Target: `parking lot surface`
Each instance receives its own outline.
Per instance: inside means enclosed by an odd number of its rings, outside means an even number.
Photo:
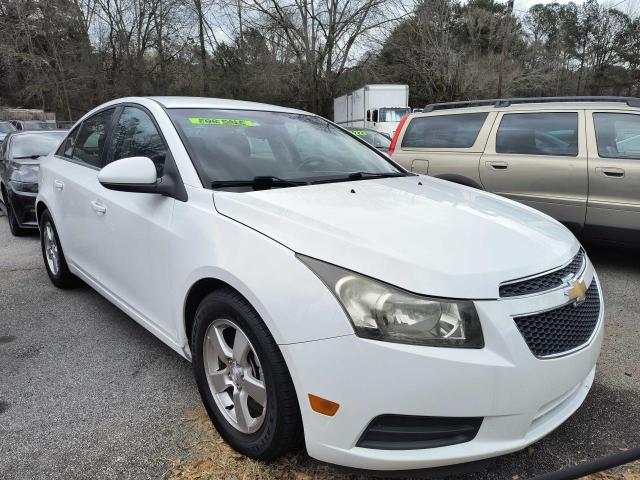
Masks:
[[[203,412],[188,363],[86,285],[67,291],[57,290],[49,281],[44,269],[37,235],[14,239],[9,232],[6,217],[0,217],[0,480],[35,478],[159,478],[198,470],[203,457],[214,458],[216,449],[224,449],[215,434],[190,420]],[[637,251],[587,246],[603,285],[606,310],[606,336],[593,389],[578,412],[553,433],[527,450],[497,459],[480,476],[493,479],[527,478],[640,444],[640,287],[640,264]],[[317,478],[344,477],[340,471],[320,465],[300,454],[283,460],[293,478]],[[226,472],[241,479],[247,463],[235,454]],[[265,466],[265,471],[278,471],[277,465]],[[253,461],[251,469],[262,468]]]

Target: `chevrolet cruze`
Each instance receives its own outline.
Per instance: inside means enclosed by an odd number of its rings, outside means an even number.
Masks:
[[[336,464],[374,470],[400,470],[440,466],[482,459],[521,449],[554,430],[582,404],[592,383],[603,334],[603,308],[600,286],[591,262],[573,235],[557,221],[528,207],[468,187],[409,173],[367,143],[320,117],[305,112],[261,104],[216,99],[161,97],[117,99],[84,115],[54,152],[41,163],[37,211],[44,260],[51,282],[64,289],[81,278],[191,363],[200,394],[217,432],[236,450],[255,459],[272,459],[304,442],[311,457]]]

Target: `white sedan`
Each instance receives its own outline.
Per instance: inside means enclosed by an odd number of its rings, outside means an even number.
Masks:
[[[482,459],[521,449],[554,430],[580,406],[591,387],[603,334],[603,307],[599,284],[592,264],[573,235],[559,223],[534,210],[487,193],[405,171],[384,154],[330,122],[306,112],[256,103],[200,98],[155,97],[118,99],[92,110],[77,123],[55,153],[41,163],[37,211],[46,268],[53,283],[65,289],[81,278],[181,355],[190,360],[202,399],[218,432],[236,450],[255,459],[272,459],[305,442],[309,454],[320,460],[363,469],[398,470],[440,466]]]

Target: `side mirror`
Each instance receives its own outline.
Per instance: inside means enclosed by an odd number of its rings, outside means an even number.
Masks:
[[[367,110],[366,115],[367,122],[371,121],[371,111],[369,110]]]
[[[118,191],[144,193],[164,193],[160,191],[155,165],[152,160],[147,157],[128,157],[113,162],[102,168],[98,174],[98,180],[105,188]]]
[[[378,122],[378,111],[377,109],[373,111],[372,119],[374,123],[374,124]]]

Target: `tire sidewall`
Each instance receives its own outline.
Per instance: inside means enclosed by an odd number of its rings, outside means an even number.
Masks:
[[[268,451],[277,433],[278,407],[279,388],[273,374],[270,355],[263,344],[264,340],[256,334],[256,322],[262,322],[257,313],[249,314],[246,308],[239,308],[231,295],[226,295],[227,291],[217,294],[212,294],[205,298],[197,311],[192,338],[193,367],[196,380],[203,402],[219,434],[236,450],[250,456],[263,456],[264,452]],[[242,433],[230,424],[219,408],[213,397],[206,375],[203,358],[203,347],[205,335],[208,327],[217,319],[226,319],[231,321],[239,327],[249,339],[259,359],[267,392],[267,410],[264,421],[259,430],[250,434]]]

